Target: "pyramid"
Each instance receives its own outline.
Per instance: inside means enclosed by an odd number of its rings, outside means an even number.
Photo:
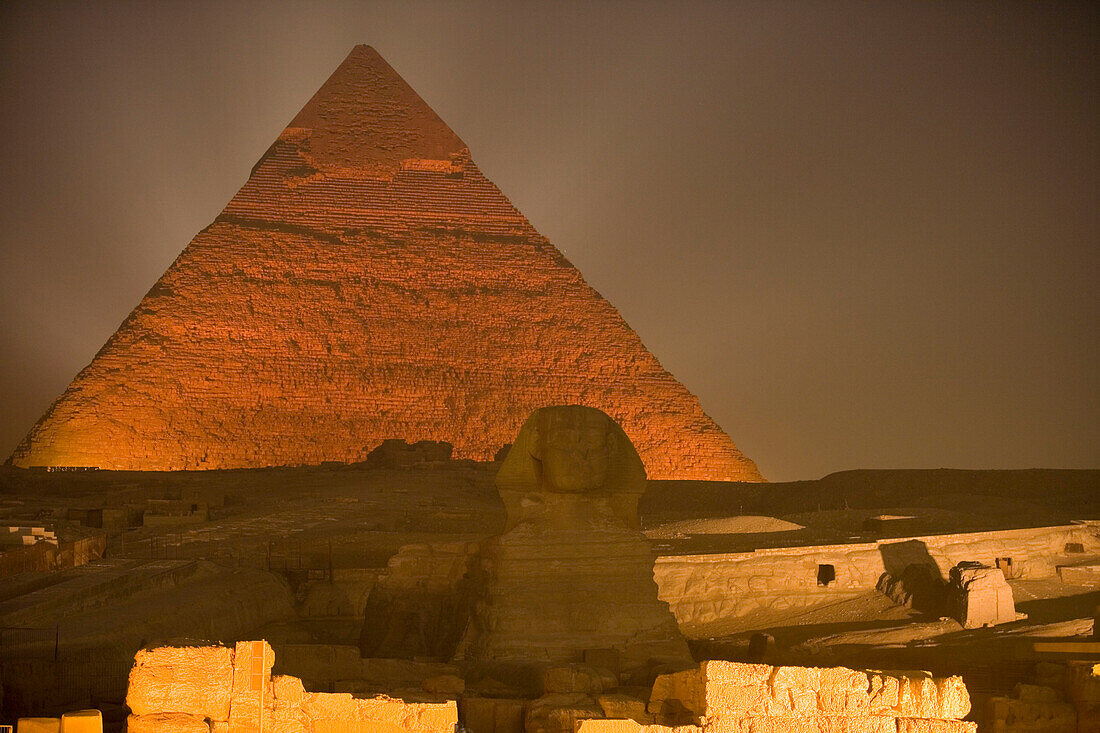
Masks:
[[[513,437],[533,409],[555,403],[600,407],[622,425],[639,451],[652,478],[762,480],[755,466],[703,411],[697,399],[662,367],[618,313],[476,167],[465,144],[372,48],[358,45],[263,155],[247,181],[212,224],[198,234],[23,440],[9,461],[18,466],[73,466],[128,470],[218,469],[360,461],[385,438],[452,442],[456,457],[488,460]]]

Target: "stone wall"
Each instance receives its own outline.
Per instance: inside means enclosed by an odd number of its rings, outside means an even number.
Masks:
[[[0,579],[25,572],[37,572],[61,570],[80,566],[101,559],[106,551],[106,534],[102,532],[88,532],[82,537],[60,540],[55,543],[44,541],[26,545],[13,545],[0,551]]]
[[[421,691],[406,691],[404,700],[381,695],[359,699],[347,693],[309,693],[297,677],[270,675],[275,655],[264,641],[251,641],[234,646],[166,647],[143,650],[136,655],[126,701],[132,711],[128,731],[222,733],[266,730],[278,733],[319,733],[330,731],[385,733],[453,733],[460,716],[468,733],[629,733],[667,731],[687,733],[975,733],[975,724],[960,720],[971,711],[968,692],[960,677],[936,678],[925,672],[865,672],[843,668],[778,667],[710,660],[686,669],[656,675],[652,685],[622,687],[616,674],[606,669],[577,664],[545,669],[536,699],[466,694],[463,680],[455,674],[420,678]],[[438,672],[425,667],[423,674]]]
[[[708,624],[745,617],[759,610],[780,611],[858,595],[874,588],[884,572],[898,573],[910,564],[929,564],[946,582],[951,568],[962,561],[978,561],[996,567],[999,559],[1011,558],[1014,576],[1025,578],[1054,577],[1060,560],[1066,558],[1066,544],[1079,543],[1087,553],[1100,553],[1096,527],[1086,524],[882,540],[872,543],[759,549],[753,552],[659,557],[654,570],[662,600],[667,601],[685,633],[702,633]]]
[[[126,725],[130,733],[217,733],[265,731],[280,733],[320,733],[330,731],[385,733],[453,733],[458,719],[456,701],[407,702],[382,695],[360,700],[347,693],[306,693],[300,678],[270,675],[275,654],[265,641],[238,642],[232,649],[217,645],[198,647],[161,647],[138,651],[131,673],[126,701],[132,712]]]
[[[1011,695],[989,698],[983,728],[1000,733],[1094,733],[1100,730],[1100,665],[1093,661],[1070,661],[1063,664],[1045,663],[1046,673],[1040,684],[1017,684]]]
[[[974,733],[977,724],[960,720],[970,712],[970,697],[960,677],[935,678],[925,672],[865,672],[842,668],[774,667],[767,665],[706,661],[694,669],[657,676],[647,706],[648,717],[635,716],[631,719],[577,719],[577,733],[785,733]],[[560,733],[549,727],[539,733]]]

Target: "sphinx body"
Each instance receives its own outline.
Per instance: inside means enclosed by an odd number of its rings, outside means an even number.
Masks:
[[[603,412],[586,406],[545,407],[530,415],[495,479],[508,513],[505,532],[483,544],[478,565],[480,594],[460,653],[467,662],[563,663],[580,661],[586,649],[614,649],[619,652],[624,673],[654,662],[690,663],[688,648],[666,603],[658,599],[653,573],[655,557],[638,525],[637,504],[646,484],[643,463],[621,428]]]

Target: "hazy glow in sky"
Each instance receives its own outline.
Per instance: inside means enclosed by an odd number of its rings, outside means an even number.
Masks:
[[[7,454],[195,234],[215,218],[272,140],[357,42],[374,45],[470,146],[478,165],[621,312],[655,354],[772,480],[807,478],[853,467],[1097,467],[1100,463],[1100,297],[1097,8],[1063,3],[383,3],[103,3],[7,3],[0,7],[0,193],[0,453]]]

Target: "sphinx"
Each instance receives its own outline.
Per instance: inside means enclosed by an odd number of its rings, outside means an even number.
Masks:
[[[613,650],[620,660],[624,675],[658,664],[691,663],[688,648],[666,603],[660,600],[653,574],[655,557],[639,526],[637,504],[645,488],[646,472],[638,454],[620,426],[599,409],[577,406],[559,406],[537,409],[525,423],[499,469],[495,483],[507,509],[505,532],[482,543],[472,577],[477,599],[459,654],[465,662],[547,664],[580,662],[589,650]]]

